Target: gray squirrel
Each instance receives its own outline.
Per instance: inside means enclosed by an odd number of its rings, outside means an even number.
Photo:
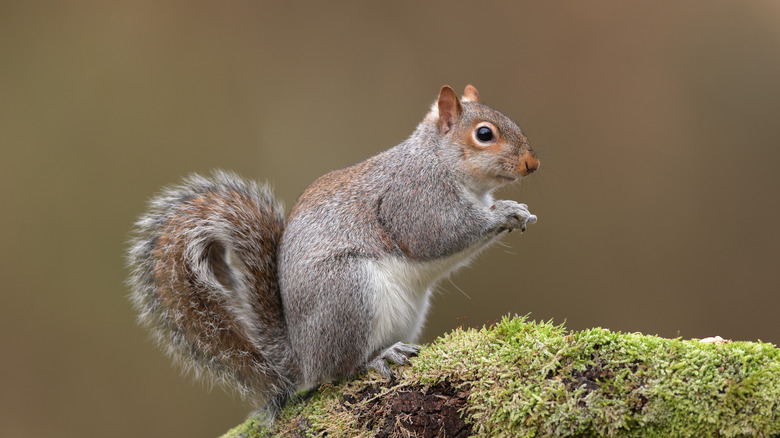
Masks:
[[[509,200],[493,200],[492,191],[534,172],[541,164],[517,124],[499,112],[480,103],[478,91],[469,84],[461,100],[450,86],[442,87],[436,103],[407,140],[365,161],[320,177],[302,193],[285,224],[282,209],[267,186],[242,180],[232,173],[216,171],[210,179],[193,174],[180,185],[164,191],[150,202],[149,210],[134,226],[129,254],[131,298],[140,320],[169,355],[194,376],[236,391],[271,418],[292,395],[322,383],[349,377],[370,367],[389,377],[391,373],[387,361],[403,365],[420,350],[413,343],[421,332],[433,287],[502,235],[537,221],[525,205]]]

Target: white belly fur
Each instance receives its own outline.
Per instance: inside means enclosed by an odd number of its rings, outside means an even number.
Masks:
[[[482,249],[491,242],[487,241],[444,259],[423,262],[403,260],[397,257],[388,257],[378,260],[366,260],[366,271],[370,282],[374,288],[374,315],[372,331],[369,341],[371,348],[369,354],[378,352],[398,342],[415,342],[421,331],[429,305],[429,301],[432,290],[436,283],[467,263]]]

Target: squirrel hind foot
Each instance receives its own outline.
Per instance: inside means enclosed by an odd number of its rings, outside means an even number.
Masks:
[[[381,374],[386,378],[392,377],[392,371],[387,362],[391,362],[398,365],[410,365],[409,358],[416,356],[420,350],[420,346],[413,344],[409,344],[398,342],[385,350],[367,364],[366,368],[375,370]]]

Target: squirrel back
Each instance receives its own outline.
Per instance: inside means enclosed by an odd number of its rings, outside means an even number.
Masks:
[[[449,86],[444,86],[434,106],[410,137],[393,148],[352,166],[326,174],[310,185],[294,205],[286,225],[268,187],[243,181],[231,173],[217,172],[209,179],[194,175],[152,200],[149,212],[137,222],[128,257],[133,301],[142,321],[165,350],[186,369],[237,392],[272,414],[295,392],[372,368],[389,377],[388,361],[404,365],[419,349],[414,343],[421,331],[435,285],[505,233],[537,221],[525,205],[509,200],[493,200],[492,191],[534,172],[540,163],[519,127],[503,114],[480,103],[476,89],[468,85],[461,100]]]

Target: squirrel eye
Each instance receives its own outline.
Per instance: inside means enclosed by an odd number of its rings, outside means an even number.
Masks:
[[[476,135],[477,139],[482,142],[487,142],[491,141],[494,137],[493,131],[488,127],[484,126],[477,128]]]

